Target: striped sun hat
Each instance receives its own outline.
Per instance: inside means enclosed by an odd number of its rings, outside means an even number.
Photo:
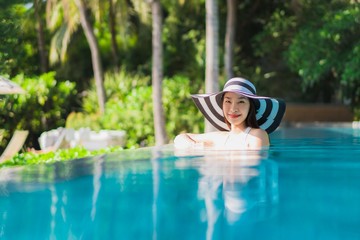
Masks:
[[[195,104],[209,122],[220,131],[228,131],[230,130],[228,126],[225,122],[225,118],[222,109],[222,97],[225,92],[234,92],[250,98],[254,100],[256,111],[256,118],[259,126],[269,133],[273,132],[279,125],[285,112],[286,106],[284,100],[256,95],[256,88],[251,82],[245,79],[237,77],[238,78],[233,78],[227,81],[222,92],[210,94],[195,94],[191,96]]]

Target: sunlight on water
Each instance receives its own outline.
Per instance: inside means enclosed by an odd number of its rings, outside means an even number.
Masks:
[[[271,136],[271,149],[264,151],[174,151],[171,145],[160,148],[148,148],[121,152],[116,154],[53,164],[16,169],[0,169],[0,239],[360,239],[358,228],[360,224],[360,130],[343,128],[285,128],[277,131]]]

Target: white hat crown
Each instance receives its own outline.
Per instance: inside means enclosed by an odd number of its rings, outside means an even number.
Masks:
[[[229,92],[227,91],[234,92],[240,92],[245,93],[251,95],[256,95],[256,89],[254,85],[249,81],[243,78],[235,77],[237,78],[233,78],[227,81],[224,87],[223,92]]]

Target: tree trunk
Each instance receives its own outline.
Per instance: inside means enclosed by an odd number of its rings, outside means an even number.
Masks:
[[[41,73],[44,73],[48,71],[48,61],[45,44],[44,29],[43,22],[41,16],[41,7],[42,1],[38,0],[34,0],[34,11],[35,17],[37,24],[37,36],[38,48],[40,60],[40,69]]]
[[[224,73],[226,81],[234,76],[233,70],[234,42],[235,37],[236,21],[236,10],[237,0],[227,0],[227,13],[226,30],[225,43],[224,66],[225,73]]]
[[[111,36],[111,46],[113,61],[114,66],[116,71],[118,71],[118,48],[116,40],[116,30],[115,25],[116,27],[115,12],[114,7],[113,0],[108,0],[109,2],[109,25]]]
[[[165,127],[165,121],[164,112],[162,104],[162,88],[163,68],[162,63],[163,59],[162,32],[162,17],[161,6],[159,0],[155,0],[151,2],[152,6],[152,44],[152,51],[153,49],[152,58],[152,85],[153,111],[154,119],[155,137],[156,145],[159,146],[165,144],[167,141],[167,137]]]
[[[218,56],[218,11],[217,0],[206,0],[206,68],[205,85],[206,93],[211,93],[219,91],[218,75],[219,77]],[[215,131],[215,127],[212,126],[209,122],[205,120],[205,132]]]
[[[87,17],[86,8],[83,0],[74,0],[79,10],[80,14],[80,22],[83,29],[90,48],[92,59],[92,64],[93,68],[96,87],[97,91],[98,101],[100,112],[100,114],[103,114],[105,110],[105,104],[106,100],[103,79],[103,69],[102,67],[100,53],[97,41],[95,36],[91,25]]]

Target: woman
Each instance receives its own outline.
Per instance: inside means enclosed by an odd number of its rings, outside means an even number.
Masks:
[[[225,85],[223,91],[213,94],[201,94],[193,95],[192,97],[196,105],[208,121],[221,131],[201,134],[196,134],[186,133],[178,135],[174,140],[174,144],[175,148],[194,148],[203,147],[217,149],[227,149],[231,150],[246,149],[259,149],[270,146],[268,134],[274,131],[279,125],[284,114],[286,106],[282,100],[266,97],[256,95],[256,87],[249,81],[242,78],[231,78]]]

